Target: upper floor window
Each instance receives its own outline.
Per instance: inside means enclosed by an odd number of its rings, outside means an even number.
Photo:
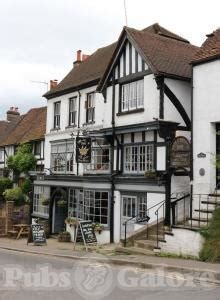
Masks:
[[[61,103],[59,102],[55,102],[54,105],[54,128],[60,128],[60,107]]]
[[[152,171],[153,169],[154,160],[153,151],[153,145],[146,145],[140,144],[142,145],[133,145],[125,146],[124,153],[124,172],[135,173],[143,173],[146,171]]]
[[[66,141],[54,143],[51,146],[51,168],[52,172],[57,173],[73,173],[74,171],[74,159],[75,153],[74,148],[75,146],[74,141],[70,140],[72,141]]]
[[[125,84],[121,85],[121,111],[127,111],[134,110],[139,108],[143,108],[144,102],[144,79],[140,80]]]
[[[92,142],[91,161],[91,163],[85,165],[85,172],[95,172],[99,171],[99,173],[104,173],[109,172],[110,168],[110,145],[103,139],[99,139],[97,140]]]
[[[95,93],[89,93],[88,95],[87,93],[86,109],[86,123],[93,123],[95,120]]]
[[[34,154],[37,155],[41,155],[41,141],[39,141],[35,143],[34,146]]]
[[[74,126],[76,125],[77,113],[77,97],[75,97],[70,99],[69,100],[69,126]]]

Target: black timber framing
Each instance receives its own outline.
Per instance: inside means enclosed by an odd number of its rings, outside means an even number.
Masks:
[[[188,115],[187,114],[184,108],[181,103],[176,96],[165,83],[164,86],[164,92],[165,94],[176,108],[177,110],[180,114],[185,123],[188,130],[191,130],[191,122]]]

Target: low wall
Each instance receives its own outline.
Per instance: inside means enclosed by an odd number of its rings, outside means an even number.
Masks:
[[[160,248],[162,253],[171,253],[179,255],[187,255],[197,257],[199,257],[199,253],[202,247],[204,240],[204,239],[200,234],[199,232],[194,231],[186,229],[174,228],[172,230],[173,235],[165,235],[165,241],[167,242],[160,242],[159,245]]]

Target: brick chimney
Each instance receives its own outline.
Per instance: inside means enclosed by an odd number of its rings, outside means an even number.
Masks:
[[[11,122],[15,122],[19,121],[20,117],[20,114],[18,110],[18,107],[10,107],[10,108],[7,112],[7,121]]]
[[[82,61],[81,54],[81,50],[77,50],[76,55],[76,61],[73,62],[73,66],[75,67],[79,65]]]
[[[58,80],[54,79],[55,80],[50,80],[50,90],[54,89],[58,84]]]

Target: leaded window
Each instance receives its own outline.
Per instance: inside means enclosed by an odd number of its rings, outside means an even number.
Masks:
[[[154,160],[153,153],[153,145],[128,145],[130,146],[125,146],[124,151],[124,172],[135,173],[143,173],[146,171],[152,171],[153,169],[153,158]]]
[[[74,168],[75,162],[74,163],[75,149],[75,144],[73,140],[69,141],[68,141],[53,143],[51,145],[51,168],[52,172],[57,173],[72,173],[74,172]]]
[[[143,108],[144,104],[144,79],[136,81],[130,83],[124,84],[121,87],[121,111],[127,111],[134,110],[139,108]]]

